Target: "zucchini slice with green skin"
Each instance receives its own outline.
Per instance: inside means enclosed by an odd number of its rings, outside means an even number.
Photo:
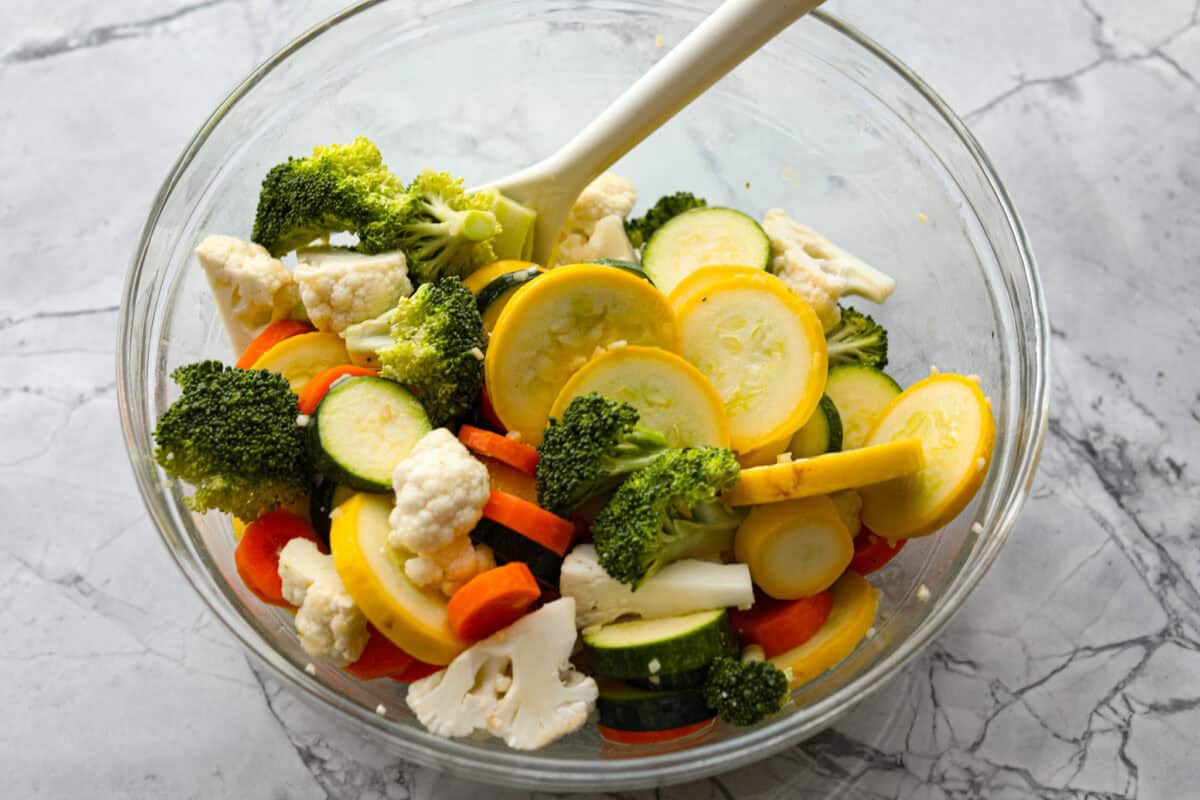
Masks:
[[[647,679],[654,676],[672,675],[704,668],[719,656],[737,654],[737,640],[725,608],[673,617],[613,623],[583,635],[583,648],[586,661],[596,674],[609,677]]]
[[[512,562],[521,562],[526,564],[537,581],[548,588],[558,591],[560,573],[564,558],[548,548],[501,524],[483,517],[470,534],[473,542],[491,547],[497,563],[501,565]]]
[[[476,296],[477,307],[483,317],[485,330],[492,330],[504,306],[518,289],[534,279],[542,272],[541,268],[535,266],[499,275],[488,283]]]
[[[652,731],[669,730],[710,720],[716,716],[715,712],[707,706],[701,689],[691,689],[672,691],[652,691],[636,687],[626,683],[602,678],[598,681],[599,693],[597,704],[600,726],[623,731]]]
[[[604,258],[595,259],[587,263],[613,267],[624,270],[647,281],[651,280],[642,267],[637,262],[620,259]]]
[[[818,407],[804,426],[792,436],[788,449],[794,458],[805,458],[842,450],[843,430],[840,415],[835,404],[828,395],[824,393],[819,402]]]
[[[306,428],[306,440],[310,455],[318,471],[336,483],[365,492],[384,493],[392,491],[392,474],[396,465],[408,455],[415,443],[431,430],[431,424],[422,405],[410,392],[396,382],[381,377],[351,377],[338,383],[326,395]]]
[[[705,683],[710,669],[706,666],[696,670],[667,675],[659,675],[648,678],[631,678],[626,681],[631,686],[646,690],[658,692],[678,691],[693,689],[702,690]]]
[[[833,403],[840,418],[842,429],[841,450],[855,449],[863,446],[869,433],[882,412],[901,391],[901,387],[888,375],[876,368],[855,364],[847,364],[834,367],[829,370],[824,393]]]
[[[312,527],[318,538],[328,546],[331,523],[330,514],[338,505],[353,495],[353,490],[346,486],[342,486],[331,480],[323,478],[310,490],[309,505],[310,518]]]
[[[664,294],[668,294],[688,275],[701,267],[714,265],[751,267],[766,270],[770,261],[770,240],[760,225],[746,214],[730,208],[713,207],[693,209],[673,217],[654,233],[645,247],[642,258],[642,269]]]

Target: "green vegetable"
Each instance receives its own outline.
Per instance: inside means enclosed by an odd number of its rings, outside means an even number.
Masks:
[[[494,194],[466,194],[462,187],[462,181],[446,173],[424,170],[408,187],[409,204],[398,218],[387,222],[390,234],[395,237],[397,247],[403,250],[408,260],[409,273],[419,282],[433,282],[445,275],[465,276],[480,266],[498,260],[491,240],[501,232],[494,210]]]
[[[852,308],[842,308],[840,324],[826,335],[829,367],[845,364],[859,364],[880,369],[886,368],[888,343],[886,330],[875,322],[872,317],[861,313]]]
[[[481,394],[483,379],[482,351],[486,344],[482,321],[473,295],[457,277],[445,277],[434,283],[423,284],[411,297],[401,299],[394,310],[378,318],[351,326],[344,332],[347,349],[355,363],[378,364],[383,377],[400,382],[416,395],[423,405],[433,427],[442,427],[463,417],[477,402]]]
[[[564,557],[524,535],[490,519],[482,518],[469,535],[474,543],[488,546],[493,552],[497,564],[520,562],[526,564],[535,579],[551,590],[558,591],[560,575]]]
[[[788,695],[789,682],[786,674],[769,662],[763,661],[741,661],[728,657],[720,657],[713,662],[704,690],[705,701],[715,710],[723,721],[740,726],[753,725],[780,710]]]
[[[195,486],[195,494],[186,501],[196,511],[219,509],[248,521],[278,507],[304,498],[309,470],[301,429],[297,425],[297,399],[283,376],[266,371],[236,369],[212,360],[179,367],[171,377],[182,388],[182,395],[161,415],[155,430],[155,460],[172,477]]]
[[[634,248],[639,248],[650,239],[654,232],[672,218],[688,210],[706,207],[706,201],[689,192],[682,191],[663,196],[641,217],[625,220],[625,230]]]
[[[639,413],[631,404],[614,402],[595,392],[575,398],[568,406],[559,420],[551,418],[538,449],[539,457],[536,475],[538,500],[541,506],[561,516],[567,516],[590,498],[602,495],[615,488],[631,473],[648,465],[668,449],[668,442],[661,433],[638,425]]]
[[[735,485],[739,475],[739,466],[733,452],[725,448],[705,447],[666,451],[648,466],[634,473],[623,483],[593,522],[592,533],[601,564],[611,577],[635,587],[666,565],[678,559],[715,555],[730,549],[742,516],[719,500],[717,495]]]
[[[615,622],[584,633],[582,637],[584,660],[595,674],[614,678],[647,680],[655,676],[671,676],[695,671],[706,667],[719,657],[725,657],[737,652],[737,639],[725,609],[715,609],[672,617]]]
[[[754,219],[735,209],[713,207],[692,209],[669,219],[647,241],[642,253],[642,267],[651,280],[663,293],[668,294],[687,276],[705,266],[742,266],[766,270],[771,260],[770,240],[763,229]]]
[[[843,434],[841,418],[834,402],[826,395],[822,395],[818,407],[806,423],[792,437],[787,448],[794,458],[806,458],[841,450]]]
[[[600,726],[621,731],[649,731],[670,730],[713,719],[715,714],[706,704],[702,691],[697,689],[671,690],[649,690],[624,682],[603,678],[598,680],[599,694],[596,704]]]

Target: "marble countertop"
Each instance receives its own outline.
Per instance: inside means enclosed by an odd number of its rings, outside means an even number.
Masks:
[[[1175,798],[1195,795],[1200,777],[1200,381],[1200,5],[1195,0],[1008,2],[830,0],[829,7],[897,53],[962,113],[988,150],[1021,210],[1041,262],[1053,327],[1053,397],[1048,439],[1034,492],[1005,552],[950,626],[903,674],[831,730],[767,762],[712,780],[658,791],[663,798],[1028,798]],[[197,125],[240,77],[282,43],[336,9],[340,0],[110,0],[7,0],[0,10],[0,225],[9,234],[0,307],[0,638],[3,794],[13,797],[225,797],[468,798],[480,788],[410,764],[316,715],[260,670],[189,590],[155,538],[133,484],[117,425],[113,356],[119,290],[133,243],[160,180]],[[524,798],[522,791],[487,790],[490,798]]]

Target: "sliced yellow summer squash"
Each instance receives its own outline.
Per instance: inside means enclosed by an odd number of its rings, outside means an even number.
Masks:
[[[591,359],[571,377],[556,399],[550,413],[552,417],[561,418],[570,401],[579,396],[595,392],[613,400],[628,403],[638,410],[640,424],[663,433],[672,447],[703,446],[730,447],[729,425],[721,399],[711,384],[696,368],[679,356],[658,348],[639,346],[625,346],[607,350]]]
[[[496,414],[509,431],[518,431],[528,444],[538,445],[555,399],[572,374],[595,354],[597,349],[617,342],[655,346],[679,352],[679,327],[664,295],[646,281],[625,271],[601,265],[571,265],[555,268],[528,284],[504,307],[490,340],[485,360],[486,385]]]
[[[887,538],[908,538],[932,534],[955,518],[969,503],[981,485],[990,464],[995,438],[995,426],[989,401],[975,380],[957,374],[936,374],[911,386],[886,407],[867,437],[868,447],[913,437],[922,441],[925,458],[924,468],[903,478],[862,489],[862,522],[878,535]]]
[[[748,266],[706,266],[698,269],[689,274],[672,289],[668,295],[668,301],[676,311],[691,298],[706,291],[708,287],[727,278],[740,276],[752,278],[766,274],[762,269]]]
[[[829,453],[811,458],[742,470],[738,483],[728,495],[727,501],[734,506],[755,505],[829,494],[840,490],[864,487],[916,472],[924,464],[921,440],[913,438],[841,452]]]
[[[371,623],[393,643],[418,659],[437,666],[447,664],[469,644],[455,636],[449,626],[445,598],[439,593],[418,588],[409,581],[403,567],[403,556],[388,544],[389,516],[392,506],[391,498],[381,495],[357,493],[338,507],[340,512],[331,523],[330,542],[335,567],[347,591]]]
[[[777,599],[796,599],[815,595],[832,585],[849,565],[854,552],[853,539],[833,501],[824,495],[757,506],[740,525],[735,538],[734,551],[736,560],[748,565],[753,581],[768,595]]]
[[[829,616],[815,635],[797,647],[768,659],[779,669],[792,672],[790,684],[793,689],[812,680],[847,657],[863,639],[875,620],[879,599],[879,591],[870,585],[863,576],[848,570],[831,586],[832,604]]]
[[[795,433],[785,433],[763,445],[747,452],[738,454],[738,461],[743,469],[771,465],[778,463],[779,456],[788,451],[791,442]]]
[[[473,294],[478,295],[480,291],[495,279],[503,275],[537,266],[535,263],[526,261],[507,259],[490,263],[481,267],[463,279],[463,283]]]
[[[756,276],[736,275],[709,284],[704,290],[692,293],[677,308],[684,355],[712,382],[724,402],[729,419],[733,449],[744,454],[799,428],[811,416],[823,392],[826,373],[826,344],[821,325],[813,309],[776,277],[763,273]]]
[[[334,333],[313,332],[290,337],[273,346],[254,363],[252,369],[263,369],[282,374],[289,382],[291,390],[298,394],[313,376],[327,368],[350,363],[350,358],[342,339]]]

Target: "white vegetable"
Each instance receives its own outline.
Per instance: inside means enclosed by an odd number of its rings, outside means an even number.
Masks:
[[[615,215],[601,218],[596,224],[590,236],[570,232],[561,238],[556,261],[561,264],[584,263],[603,258],[637,262],[637,255],[625,231],[623,218]]]
[[[584,544],[574,548],[564,561],[560,578],[560,591],[563,596],[574,598],[576,605],[576,625],[581,628],[607,623],[627,614],[646,618],[660,618],[725,607],[750,608],[755,600],[749,568],[744,563],[725,564],[689,559],[673,562],[643,582],[636,591],[609,576],[601,566],[594,545]]]
[[[332,556],[320,553],[313,542],[304,538],[297,538],[288,542],[280,552],[278,571],[281,579],[283,597],[298,608],[295,621],[298,636],[305,651],[311,655],[327,659],[338,666],[344,666],[357,660],[365,647],[369,635],[366,618],[345,589],[334,567]]]
[[[264,326],[288,316],[299,301],[299,295],[291,273],[281,261],[271,256],[264,247],[229,236],[211,235],[203,240],[195,251],[200,265],[204,269],[219,312],[234,350],[240,354]]]
[[[584,262],[600,258],[611,258],[625,260],[636,260],[635,253],[624,231],[624,219],[631,213],[637,198],[635,189],[630,181],[610,173],[603,173],[589,184],[576,200],[560,234],[557,253],[557,263],[564,264]]]
[[[413,287],[408,277],[405,255],[399,251],[367,256],[344,248],[330,247],[299,251],[294,275],[307,315],[315,327],[321,331],[340,333],[353,324],[375,318],[393,308],[399,299],[412,293]]]
[[[816,231],[795,221],[780,209],[772,209],[766,213],[762,226],[770,238],[773,257],[771,270],[813,307],[827,332],[840,321],[839,298],[848,294],[862,296],[881,304],[895,289],[895,280],[849,253]]]
[[[443,670],[409,685],[406,701],[423,725],[432,733],[446,737],[465,737],[481,731],[503,739],[509,747],[522,750],[535,750],[582,727],[594,706],[598,692],[595,681],[573,669],[569,660],[576,639],[574,600],[562,597],[462,652]]]

